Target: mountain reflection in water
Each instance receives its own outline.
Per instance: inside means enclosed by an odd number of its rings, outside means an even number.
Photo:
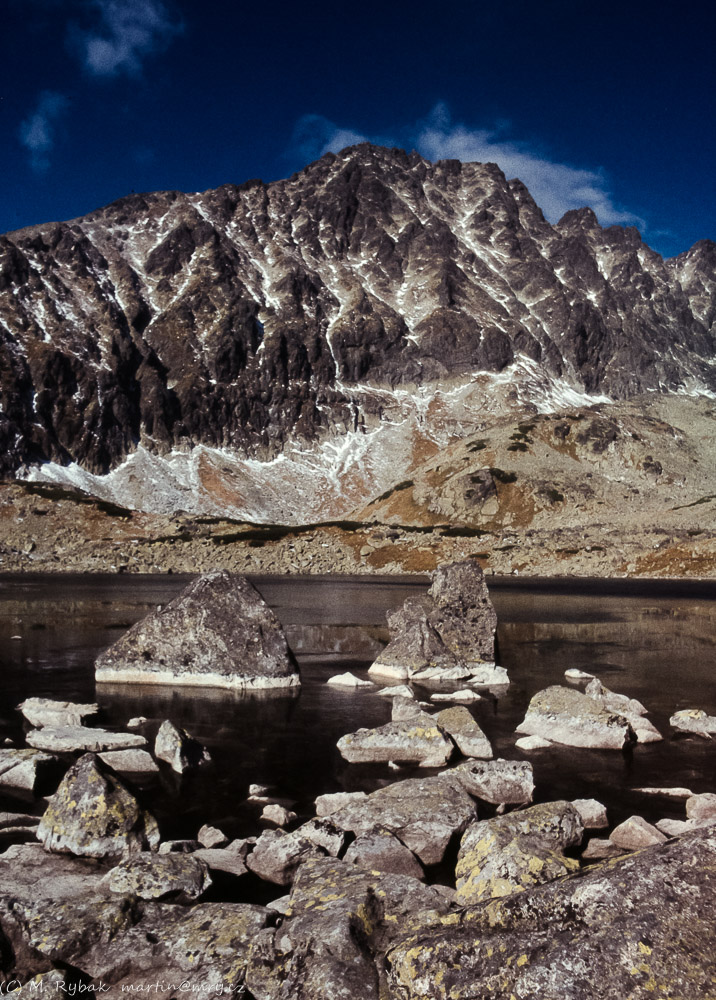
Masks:
[[[178,814],[172,789],[158,790],[154,800],[168,834],[191,834],[206,820],[223,825],[234,836],[255,828],[256,812],[241,806],[251,782],[274,785],[308,812],[316,794],[340,790],[372,789],[400,777],[431,772],[405,768],[398,774],[385,766],[346,766],[334,747],[340,736],[361,726],[379,726],[390,719],[390,702],[371,692],[338,689],[324,685],[329,675],[349,669],[362,677],[388,635],[384,613],[427,588],[428,580],[414,577],[265,577],[253,580],[281,620],[301,665],[301,691],[241,695],[223,691],[119,685],[94,686],[93,659],[130,625],[177,594],[190,578],[168,576],[0,575],[0,664],[3,678],[0,737],[21,738],[22,720],[14,706],[30,695],[99,702],[104,726],[122,728],[131,716],[147,716],[152,733],[165,717],[184,727],[209,748],[216,764],[210,773],[185,780]],[[538,800],[594,796],[607,804],[613,822],[637,812],[651,820],[664,816],[683,817],[683,806],[629,793],[636,786],[683,785],[695,791],[712,791],[716,743],[696,738],[672,738],[667,718],[678,708],[701,707],[716,715],[716,582],[542,580],[489,579],[490,590],[498,615],[499,662],[508,669],[512,683],[502,698],[486,698],[470,708],[501,757],[527,756],[534,765]],[[666,740],[625,753],[554,747],[524,755],[514,748],[514,731],[535,691],[560,682],[569,666],[594,672],[607,687],[643,701]]]

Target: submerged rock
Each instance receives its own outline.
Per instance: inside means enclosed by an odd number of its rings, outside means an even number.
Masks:
[[[330,677],[326,682],[328,685],[358,689],[356,688],[376,688],[372,681],[364,680],[349,672],[341,674]]]
[[[97,704],[82,704],[37,697],[27,699],[18,706],[25,719],[33,726],[40,728],[45,726],[60,727],[71,726],[75,727],[83,725],[85,719],[98,715],[99,709]]]
[[[291,687],[300,683],[296,662],[288,647],[283,631],[276,617],[251,584],[244,577],[233,577],[224,570],[198,577],[173,601],[135,625],[96,660],[95,673],[97,681],[223,687],[236,689],[282,687]]]
[[[539,736],[550,741],[576,747],[613,749],[622,749],[627,745],[636,741],[636,737],[629,723],[624,717],[609,710],[598,700],[573,689],[560,686],[552,686],[535,694],[531,700],[524,720],[517,728],[516,732],[532,736]]]
[[[497,620],[479,564],[471,559],[463,562],[440,566],[432,575],[432,585],[425,597],[408,599],[400,610],[388,615],[391,640],[370,668],[371,674],[399,679],[417,678],[428,679],[458,679],[470,677],[485,661],[492,664],[494,660],[494,639]]]
[[[716,934],[716,838],[705,830],[674,841],[589,867],[582,873],[445,916],[431,926],[408,934],[388,952],[388,994],[406,1000],[481,1000],[491,996],[570,1000],[665,996],[696,1000],[712,996],[716,965],[713,941]]]
[[[456,869],[457,901],[461,903],[474,903],[523,891],[527,888],[565,875],[579,868],[579,864],[562,853],[566,848],[580,843],[584,828],[578,812],[570,802],[561,801],[541,804],[516,812],[473,823],[462,836]]]
[[[150,813],[141,807],[137,800],[116,775],[93,754],[85,754],[67,772],[42,818],[36,835],[47,851],[66,852],[87,857],[102,858],[157,848],[160,839],[156,821]]]
[[[402,721],[393,721],[375,729],[362,729],[341,738],[336,745],[344,759],[351,763],[362,762],[385,762],[416,763],[423,767],[435,767],[444,765],[454,753],[454,746],[433,717],[423,712]]]

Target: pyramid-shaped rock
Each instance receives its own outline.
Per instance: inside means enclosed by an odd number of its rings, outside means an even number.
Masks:
[[[96,681],[222,687],[234,689],[292,687],[300,683],[296,662],[288,646],[281,626],[274,614],[248,580],[220,570],[197,578],[172,602],[136,624],[95,661]]]

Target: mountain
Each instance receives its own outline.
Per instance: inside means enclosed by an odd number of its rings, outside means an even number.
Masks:
[[[555,226],[548,223],[522,183],[507,179],[495,164],[428,162],[414,153],[362,144],[322,158],[286,180],[228,185],[198,195],[169,192],[133,195],[74,221],[36,226],[0,236],[0,474],[58,480],[130,507],[167,514],[177,509],[290,524],[343,515],[361,507],[432,456],[508,412],[544,413],[649,393],[716,394],[716,244],[703,240],[679,257],[663,261],[632,228],[601,227],[590,209],[568,212]]]

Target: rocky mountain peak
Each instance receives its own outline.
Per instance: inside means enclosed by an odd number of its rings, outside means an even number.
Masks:
[[[584,393],[619,399],[647,390],[716,391],[713,293],[715,274],[713,245],[706,240],[672,261],[664,261],[642,242],[636,230],[600,226],[590,208],[570,212],[550,226],[520,180],[508,181],[497,165],[444,160],[433,164],[416,154],[364,143],[323,157],[288,179],[267,184],[254,180],[201,193],[161,192],[129,196],[76,220],[31,227],[0,237],[0,442],[2,471],[9,476],[32,464],[49,462],[105,476],[139,450],[154,456],[188,455],[206,447],[224,455],[211,460],[218,491],[234,495],[217,470],[223,461],[274,462],[294,449],[323,449],[321,455],[361,454],[372,433],[406,421],[433,441],[477,421],[480,407],[526,401],[544,408]]]

